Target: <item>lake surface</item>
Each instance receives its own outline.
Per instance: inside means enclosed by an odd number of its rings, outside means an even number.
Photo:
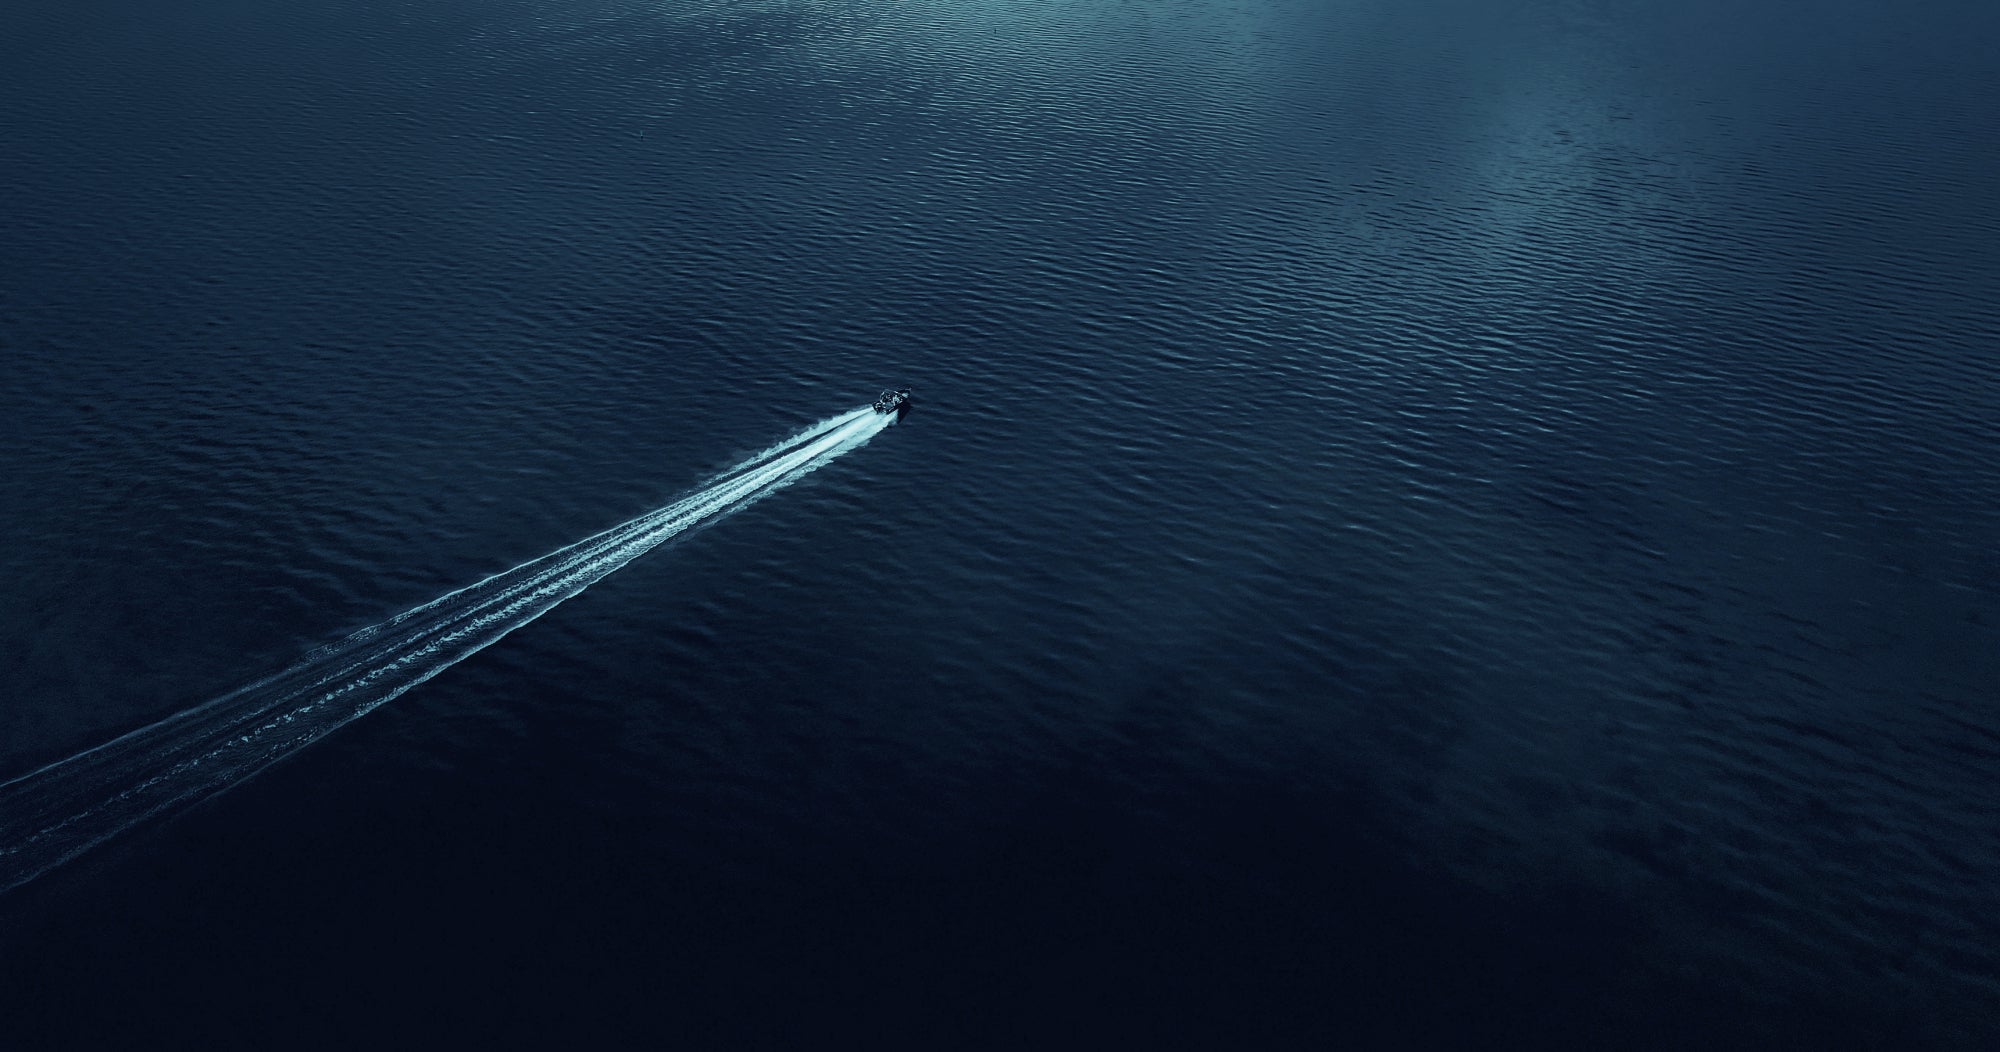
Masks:
[[[2000,488],[2000,10],[1990,4],[1281,0],[837,2],[14,0],[0,20],[0,779],[21,775],[284,670],[318,647],[664,506],[777,441],[907,383],[909,417],[755,503],[672,538],[487,648],[204,802],[163,813],[0,897],[0,1042],[15,1048],[419,1044],[1415,1047],[1985,1047],[2000,1035]],[[138,750],[107,776],[139,787],[165,768]]]

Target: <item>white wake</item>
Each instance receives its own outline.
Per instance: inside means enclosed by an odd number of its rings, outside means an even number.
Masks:
[[[858,446],[894,422],[894,417],[862,408],[822,422],[734,466],[688,497],[424,604],[311,653],[276,675],[0,785],[0,893],[20,885],[148,819],[228,788],[461,661],[679,533],[763,496]]]

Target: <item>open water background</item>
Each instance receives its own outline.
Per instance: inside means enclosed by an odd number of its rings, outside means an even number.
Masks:
[[[20,773],[273,672],[314,646],[665,503],[748,453],[896,382],[918,392],[906,423],[748,511],[656,550],[499,644],[234,790],[0,898],[0,1044],[23,1048],[505,1043],[1329,1046],[1990,1047],[2000,1025],[2000,393],[2000,10],[1987,3],[1459,0],[651,2],[628,0],[13,0],[0,14],[0,778]]]

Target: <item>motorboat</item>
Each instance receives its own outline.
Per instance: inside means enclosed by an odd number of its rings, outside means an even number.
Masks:
[[[873,404],[874,412],[899,416],[906,412],[909,406],[911,393],[908,389],[889,389],[882,392]]]

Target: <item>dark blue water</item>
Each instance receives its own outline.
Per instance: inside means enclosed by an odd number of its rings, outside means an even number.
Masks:
[[[2000,15],[1987,3],[1580,2],[755,3],[16,0],[0,18],[0,779],[21,775],[289,668],[314,648],[673,502],[754,453],[897,382],[918,392],[908,419],[752,505],[668,541],[471,657],[200,804],[172,809],[0,897],[0,1043],[10,1048],[451,1044],[1037,1046],[1984,1047],[2000,1035],[2000,144]],[[108,776],[144,785],[161,767],[137,750]]]

